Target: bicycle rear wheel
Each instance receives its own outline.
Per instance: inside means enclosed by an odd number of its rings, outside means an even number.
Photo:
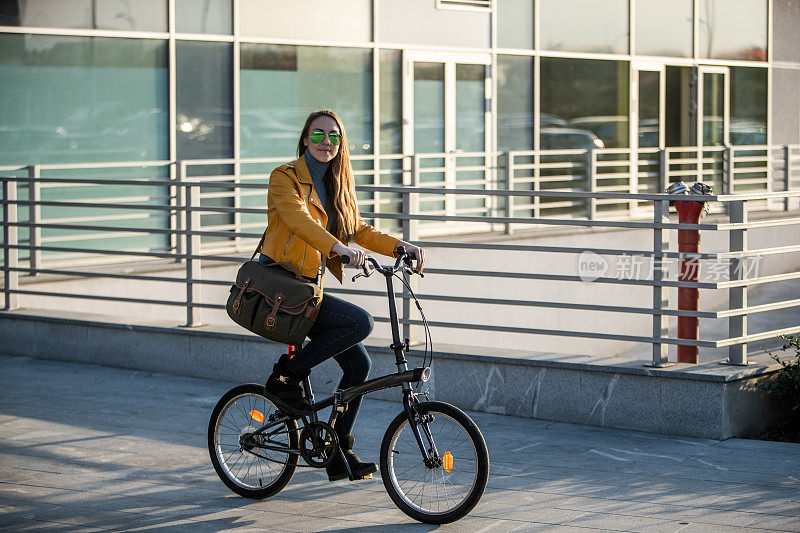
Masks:
[[[263,393],[263,385],[247,384],[235,387],[222,396],[212,412],[208,430],[208,444],[211,460],[215,470],[225,485],[241,496],[260,499],[273,495],[286,486],[293,476],[298,460],[298,455],[286,452],[266,449],[263,445],[298,449],[298,432],[296,420],[291,419],[267,430],[258,436],[250,436],[277,412],[277,408]]]
[[[425,402],[414,405],[424,445],[436,463],[430,467],[426,465],[405,412],[400,413],[392,422],[386,432],[381,446],[380,461],[381,474],[386,489],[392,500],[404,513],[421,522],[436,524],[448,523],[460,519],[473,509],[483,494],[488,480],[489,465],[488,452],[482,434],[471,418],[458,408],[444,402]]]

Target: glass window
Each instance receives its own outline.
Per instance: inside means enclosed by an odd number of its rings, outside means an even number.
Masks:
[[[232,43],[222,43],[187,41],[177,41],[176,45],[177,137],[177,159],[217,159],[233,157],[232,68]],[[219,165],[194,165],[187,167],[187,176],[224,176],[233,174],[232,164]],[[201,224],[206,227],[231,225],[234,221],[232,214],[228,213],[201,214]],[[204,198],[201,202],[202,206],[233,207],[233,194],[224,197]],[[223,236],[202,236],[202,242],[226,240]],[[216,188],[201,188],[200,193],[213,193],[228,192]]]
[[[300,130],[307,115],[315,109],[326,108],[334,110],[343,120],[348,137],[351,154],[371,154],[373,150],[372,85],[372,55],[370,50],[332,47],[291,46],[242,43],[241,48],[241,144],[243,157],[264,157],[269,156],[294,157]]]
[[[487,66],[482,64],[456,64],[456,85],[455,89],[456,97],[456,129],[455,133],[456,151],[464,153],[485,151],[486,129],[486,97],[485,84]],[[455,158],[456,171],[455,175],[457,187],[470,188],[483,186],[484,170],[462,170],[458,167],[480,166],[486,163],[486,158],[479,157],[461,157]],[[456,209],[482,208],[487,204],[485,199],[466,196],[455,198]]]
[[[168,158],[168,101],[167,48],[165,40],[101,38],[11,34],[0,34],[0,125],[0,164],[17,164],[155,160]]]
[[[176,31],[182,33],[227,34],[232,34],[232,11],[231,0],[206,0],[202,2],[195,0],[176,0]]]
[[[499,150],[534,150],[534,123],[533,119],[534,103],[534,61],[532,57],[499,55],[497,65],[497,141]]]
[[[719,59],[734,59],[767,61],[767,0],[699,0],[699,57]]]
[[[485,105],[486,99],[485,92],[486,66],[481,64],[456,64],[456,149],[465,152],[481,152],[486,150],[485,143]]]
[[[628,62],[557,58],[541,58],[540,140],[542,149],[583,149],[595,147],[627,147],[629,143],[629,103]]]
[[[612,53],[628,53],[628,0],[571,0],[567,2],[560,0],[540,0],[540,42],[542,50],[557,50],[583,52]]]
[[[767,68],[730,67],[730,139],[731,144],[738,145],[762,145],[767,143]]]
[[[665,121],[664,128],[666,147],[685,146],[691,146],[696,144],[696,111],[691,104],[695,97],[696,86],[695,75],[691,67],[666,66],[665,114]]]
[[[498,47],[505,48],[534,49],[534,17],[533,0],[503,0],[496,3],[498,22]]]
[[[414,104],[413,116],[414,132],[414,153],[441,153],[445,151],[446,134],[445,103],[445,64],[441,62],[414,62],[413,100]],[[419,175],[420,182],[425,186],[446,186],[446,176],[444,172],[432,171],[421,171]],[[440,197],[422,196],[419,202],[421,210],[443,212],[445,208],[445,201]],[[420,160],[420,165],[423,169],[434,167],[441,168],[446,165],[445,159],[427,157]]]
[[[227,158],[233,156],[232,113],[232,45],[228,43],[217,43],[186,41],[177,41],[176,47],[177,113],[177,146],[179,159]]]
[[[693,27],[693,0],[679,0],[667,2],[660,0],[635,0],[635,54],[646,55],[681,57],[692,57]]]
[[[169,159],[167,43],[160,40],[12,34],[0,35],[0,165],[60,164]],[[164,228],[169,223],[162,211],[116,210],[110,208],[42,206],[42,221],[63,218],[73,224],[98,224],[81,218],[89,216],[105,217],[101,225],[121,227]],[[104,197],[132,197],[131,204],[163,204],[167,191],[160,187],[106,185],[73,187],[52,185],[42,189],[41,199],[67,201]],[[43,245],[83,248],[139,248],[164,249],[167,240],[161,235],[130,234],[91,241],[81,240],[89,232],[52,228],[42,228]],[[43,170],[43,176],[114,179],[149,178],[163,179],[167,176],[166,167],[105,169]],[[28,213],[23,208],[19,216],[24,220]],[[22,188],[20,198],[29,194]],[[20,239],[28,238],[22,230]],[[43,251],[47,259],[52,252]]]
[[[445,63],[431,62],[415,62],[414,67],[414,153],[442,153],[445,149]]]
[[[402,102],[402,50],[396,50],[380,49],[380,116],[379,120],[380,150],[381,154],[401,154],[403,149]],[[379,166],[385,173],[379,176],[379,185],[397,185],[402,183],[403,173],[403,159],[382,159]],[[403,207],[401,193],[375,193],[375,199],[378,204],[378,211],[384,213],[401,213]],[[377,227],[384,231],[400,231],[400,221],[389,219],[376,219]]]
[[[293,39],[307,39],[321,41],[331,40],[365,42],[371,41],[372,31],[371,0],[339,0],[326,2],[317,0],[294,0],[290,2],[283,0],[240,0],[239,7],[240,33],[246,36]]]
[[[661,79],[662,73],[658,71],[638,70],[638,117],[637,134],[639,147],[659,147],[660,142],[661,120]]]
[[[725,142],[724,132],[725,128],[725,74],[714,72],[702,72],[702,144],[706,146],[722,146]]]
[[[403,152],[402,138],[402,52],[398,50],[392,50],[380,49],[380,151],[384,154],[396,154]]]
[[[15,26],[126,30],[131,31],[167,31],[167,0],[141,0],[131,1],[109,0],[63,0],[59,1],[37,0],[13,0],[0,3],[0,25]]]

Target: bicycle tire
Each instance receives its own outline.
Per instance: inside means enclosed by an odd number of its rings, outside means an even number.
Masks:
[[[272,461],[253,455],[239,446],[239,436],[250,428],[254,431],[262,423],[252,418],[255,409],[266,419],[278,410],[265,394],[263,385],[255,384],[245,384],[233,388],[221,397],[211,414],[208,431],[208,445],[211,461],[217,474],[226,486],[239,495],[250,498],[261,499],[274,495],[285,487],[291,479],[296,469],[298,461],[297,455],[258,448],[258,453],[272,459]],[[270,432],[282,445],[286,445],[293,449],[298,449],[298,427],[295,419],[290,419]]]
[[[429,425],[437,449],[443,458],[448,451],[450,455],[449,471],[446,463],[431,469],[425,466],[420,449],[411,431],[405,411],[398,414],[389,426],[384,436],[380,453],[380,468],[384,485],[389,495],[398,508],[413,519],[430,524],[442,524],[456,521],[470,512],[481,498],[488,482],[489,460],[486,444],[478,427],[468,415],[454,406],[443,402],[422,402],[413,407],[420,416],[433,415],[434,419]],[[443,508],[441,501],[443,496],[446,500]],[[426,486],[429,492],[426,504]]]

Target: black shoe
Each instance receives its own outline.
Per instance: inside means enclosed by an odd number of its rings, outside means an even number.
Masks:
[[[351,435],[347,435],[340,441],[340,448],[343,453],[353,477],[349,476],[341,454],[338,454],[334,460],[326,469],[330,481],[336,481],[348,478],[355,480],[371,478],[372,473],[377,472],[377,465],[373,463],[361,462],[352,449],[354,442],[354,437]]]
[[[265,391],[287,406],[299,411],[310,411],[311,407],[303,396],[303,391],[300,385],[301,380],[309,375],[309,371],[302,371],[293,374],[285,367],[290,358],[285,353],[273,367],[273,372],[269,377],[265,385]]]

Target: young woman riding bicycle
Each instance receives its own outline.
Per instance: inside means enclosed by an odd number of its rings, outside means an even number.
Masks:
[[[424,252],[421,248],[380,232],[362,220],[358,211],[347,137],[341,119],[331,110],[320,110],[309,114],[298,141],[297,161],[276,168],[270,175],[268,197],[268,225],[259,260],[263,262],[287,262],[309,280],[318,280],[321,287],[326,267],[341,283],[342,277],[342,256],[348,257],[350,266],[362,267],[365,256],[363,252],[348,246],[352,242],[377,253],[393,257],[399,245],[417,257],[417,271],[421,273],[424,262]],[[317,319],[308,336],[310,340],[291,357],[284,354],[275,365],[266,383],[266,391],[295,408],[308,408],[300,384],[313,367],[333,356],[344,372],[338,388],[345,389],[364,382],[370,370],[370,358],[362,342],[372,331],[374,321],[367,310],[327,293],[323,298]],[[350,402],[335,428],[342,449],[351,471],[357,479],[367,477],[377,470],[376,464],[361,462],[353,451],[353,438],[351,433],[361,401],[360,397]],[[330,481],[348,478],[347,468],[338,456],[326,469]]]

